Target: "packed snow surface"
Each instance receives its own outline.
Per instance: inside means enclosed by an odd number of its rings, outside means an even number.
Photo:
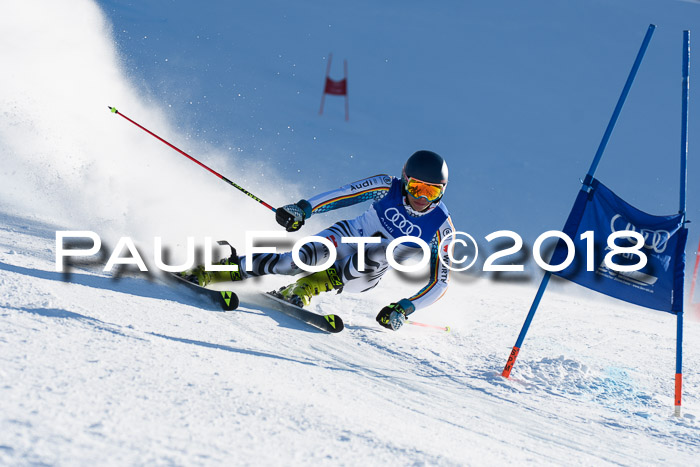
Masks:
[[[620,304],[604,298],[570,294],[573,284],[547,293],[509,381],[499,376],[534,292],[532,287],[478,280],[455,283],[437,307],[416,314],[415,320],[453,328],[449,333],[413,325],[392,333],[374,322],[375,312],[406,289],[399,277],[388,277],[380,289],[360,296],[344,294],[319,297],[314,309],[341,314],[347,325],[341,334],[328,335],[277,311],[256,292],[276,287],[278,278],[245,286],[238,311],[220,312],[198,295],[134,273],[114,278],[91,265],[73,268],[68,278],[55,270],[54,241],[56,226],[3,213],[0,231],[0,464],[176,464],[243,463],[268,464],[490,464],[520,461],[555,464],[693,465],[700,450],[696,369],[700,363],[696,345],[686,345],[684,416],[672,417],[675,321],[671,315]],[[686,322],[686,342],[696,343],[700,333],[697,321]]]

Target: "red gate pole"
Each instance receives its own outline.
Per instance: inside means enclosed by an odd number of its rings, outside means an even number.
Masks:
[[[696,316],[700,317],[700,304],[692,302],[695,295],[695,291],[697,279],[700,263],[700,242],[696,251],[696,260],[694,268],[693,276],[691,284],[690,294],[688,298],[688,302],[690,305],[691,309],[695,312]]]
[[[347,87],[348,79],[348,71],[347,60],[344,60],[344,80],[346,84],[345,93],[345,120],[349,122],[349,99]]]
[[[324,82],[324,89],[323,89],[321,105],[319,115],[322,115],[324,106],[326,91],[326,83],[329,77],[330,70],[332,58],[332,53],[329,53],[329,59],[328,61],[326,74]]]

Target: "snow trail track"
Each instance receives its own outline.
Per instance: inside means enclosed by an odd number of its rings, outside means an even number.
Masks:
[[[318,300],[324,310],[332,309],[345,318],[348,328],[338,335],[328,335],[276,311],[256,292],[277,286],[273,279],[251,283],[241,293],[241,308],[232,312],[217,312],[190,291],[177,289],[144,275],[106,276],[96,264],[75,268],[66,283],[54,263],[55,225],[2,213],[0,235],[0,463],[201,464],[237,462],[263,464],[489,464],[522,460],[548,464],[692,464],[700,450],[700,430],[696,417],[698,377],[697,322],[687,319],[687,335],[684,417],[676,420],[672,414],[673,317],[586,295],[569,296],[556,292],[548,293],[510,380],[501,379],[500,372],[534,293],[534,287],[458,279],[437,307],[418,313],[417,320],[453,326],[451,334],[409,326],[394,334],[375,324],[376,309],[402,291],[399,278],[390,276],[380,293],[325,295]]]

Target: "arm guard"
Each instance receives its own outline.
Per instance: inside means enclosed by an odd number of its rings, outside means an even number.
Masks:
[[[431,268],[429,281],[427,285],[414,295],[408,298],[413,304],[416,310],[427,307],[435,302],[443,296],[448,287],[450,268],[451,263],[447,252],[454,237],[451,237],[442,244],[442,248],[440,250],[440,244],[443,240],[442,232],[449,230],[449,232],[454,232],[454,227],[450,217],[448,217],[433,237],[430,243],[431,255],[430,262]]]
[[[369,200],[378,200],[384,197],[388,192],[393,178],[387,175],[380,174],[348,184],[336,189],[314,196],[308,200],[312,207],[312,213],[318,213],[325,212],[357,204]]]

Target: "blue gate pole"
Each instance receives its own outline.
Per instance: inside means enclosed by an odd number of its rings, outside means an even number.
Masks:
[[[690,31],[686,30],[683,34],[683,63],[682,74],[683,78],[682,83],[682,109],[681,142],[681,162],[680,185],[680,208],[679,213],[683,214],[685,219],[686,208],[687,164],[688,142],[688,115],[689,93],[689,77],[690,55]]]
[[[650,23],[639,51],[628,77],[622,92],[617,103],[603,137],[600,143],[593,161],[584,180],[584,184],[586,187],[590,185],[608,142],[631,87],[651,39],[656,26]]]
[[[628,94],[652,36],[656,26],[650,23],[647,31],[621,94],[597,151],[591,166],[584,180],[582,190],[586,190],[590,187],[596,170]],[[530,325],[533,319],[552,274],[548,270],[543,277],[534,300],[518,337],[515,345],[512,349],[507,362],[502,372],[503,377],[508,378],[515,362]]]
[[[677,315],[677,335],[676,358],[675,388],[674,395],[674,412],[675,416],[680,417],[681,415],[682,388],[682,351],[683,329],[683,312],[679,312]]]
[[[682,73],[683,77],[682,86],[682,113],[681,146],[680,208],[679,213],[683,214],[683,220],[685,225],[687,178],[688,127],[689,80],[690,44],[690,31],[686,30],[683,34],[683,64]],[[677,314],[676,366],[675,377],[674,406],[674,413],[676,417],[681,417],[682,385],[682,354],[683,332],[683,310]]]
[[[552,274],[550,271],[547,271],[543,277],[534,300],[532,304],[522,328],[505,366],[502,372],[503,377],[508,378],[512,369],[533,318],[541,300]]]

